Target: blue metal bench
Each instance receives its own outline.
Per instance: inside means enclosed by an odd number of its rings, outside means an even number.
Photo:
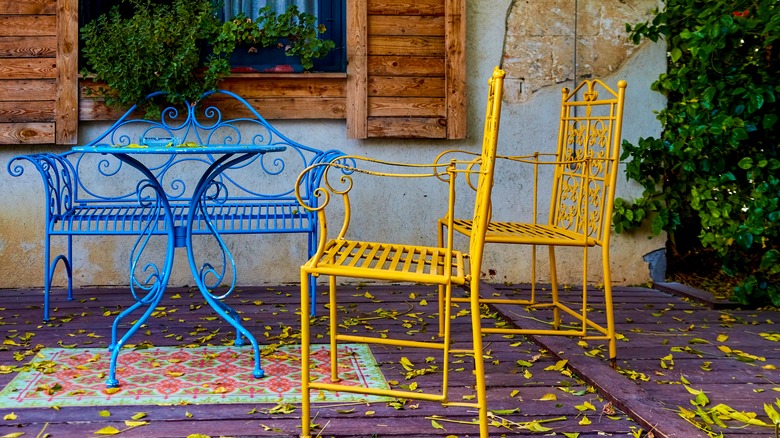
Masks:
[[[166,107],[158,120],[144,119],[143,107],[133,106],[112,127],[86,146],[114,146],[141,147],[165,143],[171,147],[189,146],[239,145],[244,144],[284,146],[285,152],[262,155],[224,172],[218,179],[208,211],[208,216],[220,235],[235,234],[307,233],[309,258],[316,248],[316,214],[300,207],[295,195],[296,178],[302,170],[315,163],[329,161],[343,154],[336,150],[323,151],[297,143],[281,134],[236,93],[221,90],[204,94],[197,103]],[[44,248],[44,320],[49,320],[49,299],[53,273],[60,262],[67,273],[69,299],[73,298],[72,264],[74,236],[116,235],[141,236],[145,225],[153,220],[159,223],[152,233],[156,235],[168,235],[167,220],[159,217],[159,209],[139,202],[138,173],[113,156],[69,151],[61,153],[44,153],[17,156],[8,163],[8,172],[13,176],[22,176],[26,165],[32,164],[43,179],[46,206]],[[185,221],[196,181],[181,177],[181,167],[206,168],[215,161],[214,155],[180,155],[144,156],[145,163],[161,183],[171,204],[174,228]],[[301,192],[307,203],[317,203],[313,192],[319,184],[319,174],[302,181]],[[201,212],[196,212],[192,230],[193,235],[212,234]],[[66,249],[63,254],[52,255],[52,236],[63,236],[66,240]],[[219,108],[229,108],[237,114],[248,114],[227,119]],[[162,93],[154,93],[146,99],[159,99]],[[202,171],[192,171],[192,176],[201,175]]]

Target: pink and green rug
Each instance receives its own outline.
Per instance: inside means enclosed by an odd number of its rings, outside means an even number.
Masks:
[[[86,348],[69,349],[49,348],[41,350],[27,369],[20,372],[0,393],[0,407],[106,406],[164,404],[282,403],[297,403],[301,401],[300,380],[300,345],[284,346],[262,358],[261,364],[267,376],[259,380],[252,377],[253,355],[250,348],[221,347],[182,348],[178,347],[156,347],[140,350],[125,350],[118,357],[117,376],[121,386],[117,389],[107,389],[105,384],[110,355],[106,349]],[[343,383],[380,388],[389,388],[368,346],[359,344],[339,345],[339,366]],[[313,345],[312,378],[320,380],[330,378],[330,363],[327,345]],[[359,394],[326,392],[312,395],[312,402],[351,402],[388,400],[380,397]]]

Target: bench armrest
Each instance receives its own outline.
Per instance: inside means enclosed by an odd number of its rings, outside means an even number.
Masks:
[[[45,194],[47,221],[50,217],[60,215],[71,208],[74,200],[75,188],[75,171],[66,154],[41,153],[17,156],[11,159],[7,166],[8,173],[15,177],[22,176],[27,166],[24,161],[31,163],[41,176]]]

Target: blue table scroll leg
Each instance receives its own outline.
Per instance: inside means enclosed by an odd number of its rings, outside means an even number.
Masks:
[[[135,159],[125,154],[116,154],[117,158],[140,171],[147,178],[138,184],[137,189],[140,204],[153,210],[158,214],[150,218],[145,227],[144,233],[140,235],[134,246],[130,256],[130,288],[136,302],[117,316],[112,326],[112,339],[109,348],[111,355],[107,387],[119,387],[119,382],[116,377],[117,357],[123,346],[136,331],[141,328],[158,305],[165,291],[173,265],[175,244],[175,230],[169,202],[159,182],[145,166]],[[135,271],[143,252],[153,233],[159,225],[160,213],[164,216],[168,233],[168,242],[166,254],[162,270],[152,262],[146,264],[142,270],[149,273],[147,278],[141,281],[135,278]],[[127,331],[121,338],[117,340],[119,326],[121,321],[130,314],[143,306],[148,306],[143,314]],[[150,192],[154,194],[154,198],[144,194]],[[141,294],[137,293],[137,289],[141,289]]]
[[[242,324],[236,311],[222,301],[233,293],[236,286],[236,271],[235,262],[226,245],[213,223],[209,218],[207,201],[218,204],[222,198],[227,196],[221,183],[214,180],[225,170],[249,159],[257,154],[247,153],[234,158],[232,154],[226,154],[216,160],[203,175],[194,190],[186,224],[186,240],[185,244],[192,273],[198,287],[205,299],[218,315],[233,326],[237,330],[235,345],[243,345],[243,337],[249,340],[254,350],[255,366],[253,373],[254,378],[262,378],[265,374],[260,365],[260,350],[256,339]],[[216,268],[210,263],[203,263],[199,269],[195,260],[192,242],[192,228],[196,213],[198,213],[219,245],[222,252],[222,265]],[[215,291],[227,274],[228,263],[232,272],[231,284],[228,291],[220,295],[215,295]],[[209,285],[209,277],[214,278]]]

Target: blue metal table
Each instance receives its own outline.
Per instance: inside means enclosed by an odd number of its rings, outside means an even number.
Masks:
[[[150,220],[131,250],[130,261],[130,290],[136,302],[117,316],[112,324],[111,357],[107,387],[119,387],[119,382],[116,376],[117,358],[123,346],[154,312],[165,291],[174,261],[175,247],[185,247],[194,279],[202,295],[217,314],[237,330],[235,345],[244,345],[243,337],[249,340],[254,350],[255,364],[253,374],[257,379],[265,376],[260,364],[260,350],[255,337],[242,325],[237,312],[222,301],[234,291],[236,284],[236,267],[232,256],[213,223],[208,220],[207,201],[214,201],[227,196],[217,179],[221,173],[258,155],[286,150],[286,146],[230,145],[204,146],[171,144],[154,146],[132,144],[119,146],[79,146],[72,149],[78,152],[109,154],[139,171],[143,176],[136,188],[139,204],[145,208],[152,207],[160,213],[155,220]],[[194,188],[186,221],[180,225],[174,224],[171,205],[161,183],[147,165],[133,156],[139,154],[177,155],[184,154],[204,154],[219,155],[204,172]],[[196,216],[205,221],[221,250],[221,264],[202,263],[199,267],[196,261],[192,243],[192,226]],[[151,238],[153,227],[159,226],[159,222],[164,222],[167,230],[167,249],[164,260],[159,267],[155,262],[149,262],[139,269],[149,274],[143,280],[136,278],[136,270],[141,262],[141,256]],[[119,327],[122,319],[141,307],[147,307],[144,313],[118,338]],[[226,292],[216,295],[215,291],[227,274],[231,274],[232,283]]]

